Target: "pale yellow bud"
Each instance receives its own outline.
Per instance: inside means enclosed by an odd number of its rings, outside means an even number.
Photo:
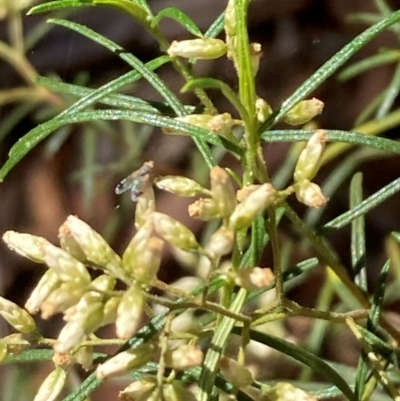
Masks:
[[[234,240],[234,232],[226,227],[222,226],[212,235],[208,244],[206,250],[209,255],[214,258],[223,256],[228,254],[232,251]]]
[[[235,208],[237,203],[236,201],[235,192],[229,175],[226,170],[218,166],[216,166],[211,169],[210,173],[210,177],[211,187],[212,196],[219,210],[219,214],[223,217],[229,217],[232,213]]]
[[[7,357],[8,351],[7,344],[4,338],[0,338],[0,362],[1,362]]]
[[[252,66],[253,76],[256,76],[257,73],[259,68],[260,60],[263,54],[262,49],[262,47],[260,43],[251,43],[250,46],[250,57]]]
[[[310,395],[303,390],[296,387],[289,383],[280,382],[276,384],[273,388],[268,391],[264,393],[264,396],[268,397],[268,400],[275,401],[294,401],[292,400],[301,401],[317,401],[317,398]]]
[[[157,347],[153,344],[146,343],[137,347],[137,348],[122,352],[111,358],[97,368],[96,372],[98,379],[103,379],[111,376],[123,374],[129,370],[136,369],[144,365],[152,359],[156,355]]]
[[[155,378],[149,377],[144,379],[136,381],[128,385],[124,390],[119,393],[119,398],[123,401],[136,401],[142,398],[147,398],[150,394],[155,388],[157,384]]]
[[[219,39],[209,38],[203,39],[198,39],[179,41],[173,41],[167,51],[168,55],[172,57],[180,57],[189,58],[193,57],[201,59],[214,59],[218,58],[222,56],[226,53],[226,46],[225,42]]]
[[[70,317],[69,321],[66,324],[61,331],[54,346],[54,350],[58,353],[66,353],[81,342],[89,334],[90,334],[100,327],[103,319],[103,306],[102,302],[94,302],[78,309],[74,315]]]
[[[180,176],[165,176],[156,180],[156,186],[160,189],[167,191],[179,196],[186,197],[190,197],[203,194],[209,194],[210,192],[195,181],[186,177]]]
[[[150,214],[156,210],[154,190],[151,186],[147,186],[143,191],[142,195],[138,199],[136,204],[135,215],[135,226],[137,230],[148,221]]]
[[[6,231],[3,236],[3,240],[11,250],[37,263],[43,263],[44,256],[43,249],[44,245],[49,243],[46,239],[36,236],[29,234],[20,233],[13,231]]]
[[[119,304],[121,300],[121,297],[111,297],[104,305],[103,316],[103,320],[100,326],[104,326],[115,322],[117,317],[117,312]]]
[[[184,370],[192,367],[201,365],[203,358],[203,352],[199,346],[189,344],[185,344],[178,347],[172,350],[168,350],[164,355],[164,359],[166,366],[179,370]]]
[[[140,325],[144,306],[144,300],[142,291],[137,285],[133,285],[123,294],[117,310],[116,329],[117,338],[127,339],[136,333]]]
[[[90,370],[93,366],[93,346],[90,345],[80,346],[79,348],[74,354],[74,358],[75,362],[81,365],[83,369],[87,371]]]
[[[86,256],[87,260],[111,273],[117,277],[121,276],[120,258],[111,248],[101,235],[95,231],[86,223],[74,216],[70,215],[64,224],[65,224],[73,237],[79,245]]]
[[[29,313],[34,314],[38,312],[41,305],[45,300],[54,290],[60,286],[62,282],[59,278],[58,274],[52,269],[48,269],[41,278],[39,282],[34,289],[26,302],[25,307]]]
[[[232,133],[232,128],[235,124],[235,121],[229,113],[225,113],[212,116],[210,120],[208,121],[207,126],[208,129],[220,135],[232,140],[236,140]]]
[[[151,215],[152,221],[157,232],[162,237],[173,245],[182,250],[195,252],[200,250],[200,246],[197,241],[195,236],[188,228],[178,221],[167,215],[162,213],[157,212],[153,212]]]
[[[255,268],[242,269],[238,270],[235,274],[235,284],[249,290],[260,288],[271,285],[274,281],[274,276],[271,269],[269,268],[253,267]]]
[[[222,377],[234,386],[240,389],[240,388],[244,387],[253,383],[253,379],[250,371],[244,366],[240,364],[236,361],[230,358],[222,356],[219,361],[219,366]]]
[[[284,121],[291,125],[295,126],[304,124],[308,122],[316,116],[322,113],[323,108],[325,103],[315,98],[311,98],[313,99],[305,100],[301,101],[296,105],[288,112],[284,118]]]
[[[297,163],[295,168],[294,177],[295,182],[299,182],[305,179],[312,180],[315,176],[320,166],[325,145],[328,139],[328,136],[325,130],[317,130],[310,138],[307,143],[300,155]]]
[[[58,397],[65,385],[68,375],[66,371],[60,367],[58,367],[53,371],[51,372],[43,382],[39,390],[34,399],[34,401],[54,401]]]
[[[312,207],[319,208],[325,205],[329,199],[323,195],[321,188],[318,185],[307,180],[303,180],[295,185],[295,191],[298,201],[306,205],[307,206]]]
[[[197,400],[194,394],[188,390],[184,388],[181,384],[176,381],[173,382],[164,384],[162,390],[163,396],[163,400],[168,401],[195,401]]]
[[[34,320],[30,314],[25,310],[20,307],[14,303],[0,296],[0,315],[13,327],[20,332],[26,334],[36,332],[37,328]]]
[[[191,217],[199,219],[205,221],[213,220],[221,217],[219,208],[216,201],[211,198],[201,198],[196,201],[192,204],[188,206],[188,212]]]
[[[255,107],[256,109],[257,121],[261,123],[265,122],[268,118],[272,115],[273,111],[271,107],[265,100],[261,98],[257,98],[256,101]]]
[[[85,265],[77,260],[68,253],[60,248],[59,248],[49,243],[44,246],[44,260],[47,265],[56,272],[60,280],[64,282],[74,282],[80,285],[89,284],[91,279],[90,275],[85,266]]]
[[[68,224],[64,223],[60,226],[58,235],[60,242],[60,247],[72,256],[79,261],[84,263],[87,261],[86,256],[78,243],[72,235],[69,229]]]
[[[19,355],[24,351],[31,348],[31,343],[25,339],[25,335],[21,333],[14,333],[12,334],[7,336],[3,339],[7,345],[7,350],[9,354],[18,355]]]
[[[237,33],[236,21],[235,14],[235,9],[234,0],[229,0],[228,3],[227,7],[225,11],[224,22],[224,29],[227,35],[231,36],[235,36]]]
[[[254,184],[246,186],[236,191],[236,198],[238,202],[241,202],[249,196],[249,194],[253,192],[261,186],[259,185]]]
[[[229,219],[229,225],[231,229],[236,230],[243,229],[251,225],[255,218],[274,202],[275,195],[276,191],[272,185],[267,183],[260,186],[252,192],[240,203],[236,207]]]
[[[74,305],[78,303],[81,298],[86,290],[86,286],[82,286],[78,285],[74,282],[65,282],[49,294],[47,298],[41,303],[40,307],[41,313],[41,318],[46,319],[59,312],[63,312]]]

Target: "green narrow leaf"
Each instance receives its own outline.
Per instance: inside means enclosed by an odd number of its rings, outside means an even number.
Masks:
[[[292,107],[305,98],[310,94],[326,80],[330,76],[364,46],[383,31],[400,20],[400,10],[392,13],[389,17],[384,19],[367,29],[345,46],[324,64],[310,77],[287,99],[283,103],[278,113],[274,115],[261,126],[261,131],[265,130],[265,128],[272,126],[282,119]]]
[[[366,294],[368,293],[366,267],[366,250],[365,227],[365,220],[364,215],[361,215],[352,221],[351,234],[351,253],[352,265],[355,282],[362,291]],[[362,180],[362,173],[357,173],[352,178],[350,186],[350,210],[356,207],[363,201]]]
[[[161,10],[154,18],[151,22],[152,27],[158,26],[159,22],[164,18],[170,18],[174,20],[186,28],[187,31],[191,33],[195,36],[202,38],[203,36],[201,31],[192,19],[186,14],[182,11],[174,7],[168,7]]]
[[[254,330],[250,330],[250,338],[255,341],[266,345],[310,367],[313,371],[322,375],[328,379],[332,383],[351,401],[358,401],[354,393],[348,384],[340,374],[334,369],[320,358],[313,353],[305,349],[283,339],[264,333]],[[240,335],[242,331],[240,327],[235,327],[232,332]]]
[[[82,0],[55,0],[57,1],[52,1],[36,5],[30,9],[26,14],[29,15],[47,12],[68,8],[77,8],[91,6],[91,4],[87,2],[83,2]]]
[[[369,146],[373,148],[393,152],[400,153],[400,142],[384,138],[368,135],[361,133],[344,131],[334,130],[325,130],[328,135],[328,142],[337,142]],[[266,131],[261,134],[262,139],[267,142],[295,142],[308,140],[315,131],[305,130],[272,130],[270,131]]]
[[[400,178],[398,178],[375,193],[366,199],[354,208],[346,212],[327,223],[319,230],[320,233],[324,233],[339,229],[345,226],[358,217],[362,215],[367,213],[395,194],[400,191]]]
[[[219,16],[208,29],[204,35],[205,38],[214,38],[218,36],[223,30],[224,28],[224,24],[225,12],[219,15]]]

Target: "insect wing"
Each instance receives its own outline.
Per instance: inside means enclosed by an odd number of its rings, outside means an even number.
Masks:
[[[128,176],[118,183],[116,187],[115,188],[115,193],[119,195],[127,191],[132,187],[134,179],[130,176]]]

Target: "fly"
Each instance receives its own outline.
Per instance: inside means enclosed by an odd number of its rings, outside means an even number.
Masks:
[[[118,183],[115,189],[115,193],[119,195],[129,190],[130,190],[130,197],[133,202],[137,202],[139,198],[143,193],[147,186],[149,185],[151,173],[154,165],[154,161],[148,161],[143,164],[139,169],[135,171]]]

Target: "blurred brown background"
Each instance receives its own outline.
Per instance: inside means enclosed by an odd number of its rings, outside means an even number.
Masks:
[[[114,133],[110,134],[108,127],[94,127],[89,133],[76,125],[60,144],[57,151],[51,151],[48,141],[39,146],[23,159],[0,186],[0,234],[9,229],[37,234],[56,242],[58,227],[69,214],[75,214],[109,237],[116,250],[123,250],[133,231],[133,205],[123,200],[121,208],[115,209],[121,200],[114,195],[114,188],[118,181],[146,160],[153,159],[160,174],[178,173],[196,177],[198,173],[192,157],[193,144],[188,138],[164,136],[131,126],[123,134],[123,125],[118,125]],[[250,12],[250,39],[261,43],[264,53],[257,79],[259,95],[267,99],[275,108],[319,67],[367,26],[359,23],[350,23],[347,18],[355,12],[377,12],[374,0],[253,0]],[[128,66],[111,53],[77,34],[55,26],[29,53],[29,58],[41,75],[55,74],[68,82],[82,80],[92,87],[97,87],[129,70]],[[317,123],[324,128],[350,130],[356,117],[391,80],[394,66],[376,68],[344,84],[340,84],[334,75],[313,95],[325,102],[325,108]],[[119,43],[145,62],[160,54],[156,43],[131,19],[114,10],[88,8],[67,17],[87,25]],[[0,294],[22,304],[44,269],[13,254],[0,243]],[[391,230],[398,230],[400,219],[399,196],[395,197],[367,216],[368,265],[372,278],[384,259],[383,239]],[[225,0],[192,0],[150,1],[154,11],[170,6],[182,8],[204,31],[226,6]],[[366,197],[399,176],[398,157],[385,157],[360,165],[363,172]],[[187,216],[186,202],[165,194],[159,194],[158,207],[199,232],[201,225]],[[201,62],[195,67],[199,75],[215,77],[236,85],[234,70],[226,59],[213,62]],[[39,107],[21,122],[3,140],[0,146],[0,161],[4,164],[10,147],[37,123]],[[360,60],[384,47],[398,47],[396,36],[388,30],[359,52],[351,61]],[[345,211],[348,206],[348,187],[347,183],[331,200],[323,216],[324,222]],[[285,145],[266,145],[265,152],[269,168],[276,171],[289,148]],[[0,88],[11,88],[21,83],[19,76],[8,64],[0,60]],[[344,263],[349,261],[349,232],[344,229],[332,238]],[[88,154],[86,146],[93,146],[94,158],[98,170],[93,172],[83,186],[82,167]],[[164,31],[170,40],[191,37],[171,19],[163,22]],[[144,146],[144,154],[135,158],[135,149],[130,149],[126,137],[142,134],[149,137]],[[168,67],[160,70],[161,77],[178,92],[184,82]],[[139,82],[131,91],[134,95],[152,100],[160,100],[146,84]],[[167,255],[162,279],[171,280],[179,275],[176,263]],[[311,304],[316,292],[309,287],[306,292],[296,291],[296,297],[305,304]],[[26,33],[48,16],[29,16],[24,19]],[[224,99],[212,91],[211,96],[221,111],[230,110]],[[13,111],[14,104],[0,108],[0,120]],[[7,40],[6,21],[0,21],[0,39]],[[384,134],[397,140],[399,133],[397,128]],[[0,321],[0,335],[8,335],[8,328]],[[390,1],[392,9],[400,8],[400,1]],[[186,94],[184,99],[196,105],[195,100]],[[330,173],[327,167],[321,173],[321,177]]]

